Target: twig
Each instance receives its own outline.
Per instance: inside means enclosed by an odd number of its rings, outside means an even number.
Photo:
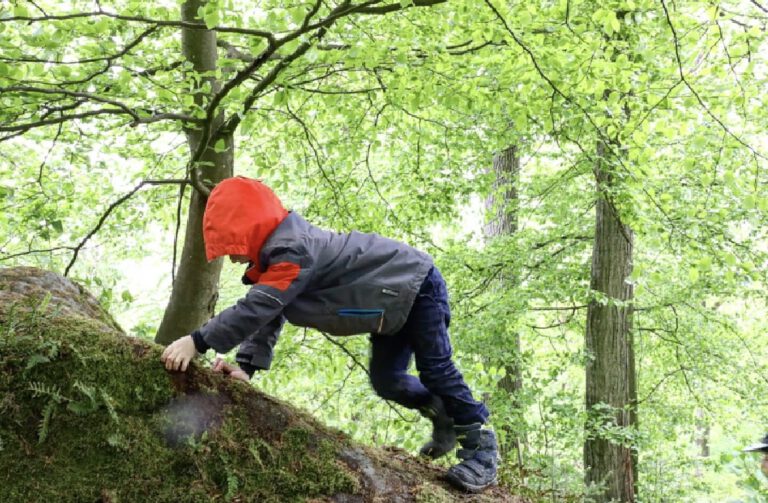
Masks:
[[[4,261],[8,260],[22,256],[33,254],[42,253],[47,253],[55,251],[64,250],[68,250],[72,251],[75,250],[75,247],[69,246],[59,246],[46,249],[39,249],[29,250],[25,252],[21,252],[8,255],[0,257],[0,261]]]
[[[367,367],[358,361],[355,355],[348,350],[345,345],[337,341],[331,336],[324,332],[320,333],[330,342],[334,345],[340,348],[345,354],[351,358],[355,365],[362,369],[370,379],[370,373]],[[408,422],[416,422],[405,417],[387,400],[384,402],[399,416],[401,420]]]
[[[130,191],[111,204],[102,215],[94,228],[73,248],[73,256],[69,263],[66,267],[63,276],[67,276],[77,260],[79,253],[88,241],[99,231],[106,220],[113,210],[131,197],[143,187],[149,185],[187,184],[191,182],[187,179],[179,180],[145,180],[141,182]]]
[[[719,124],[723,130],[740,144],[752,152],[752,154],[765,160],[768,160],[768,158],[747,143],[729,129],[709,108],[704,102],[699,94],[688,81],[684,73],[680,52],[680,45],[678,37],[670,16],[665,0],[661,0],[661,4],[665,14],[666,20],[672,34],[674,45],[674,50],[680,78],[689,90],[694,96],[699,104],[712,119]]]
[[[57,15],[37,16],[13,16],[0,18],[0,22],[21,21],[25,21],[31,23],[43,21],[61,21],[91,17],[105,17],[122,21],[136,22],[155,25],[154,27],[165,26],[214,31],[224,33],[234,33],[259,37],[274,41],[274,35],[270,32],[259,30],[232,27],[216,26],[209,29],[204,23],[199,23],[183,21],[177,21],[153,19],[139,16],[132,16],[122,15],[101,11],[93,11],[89,12]]]

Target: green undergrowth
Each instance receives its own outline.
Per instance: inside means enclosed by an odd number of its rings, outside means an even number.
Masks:
[[[212,375],[194,366],[185,374],[168,374],[159,362],[160,348],[116,333],[105,333],[103,325],[79,317],[50,317],[33,310],[0,310],[0,484],[3,502],[65,501],[82,502],[189,502],[234,501],[284,502],[359,493],[357,478],[336,458],[343,441],[332,432],[308,424],[296,411],[261,394],[247,386]]]

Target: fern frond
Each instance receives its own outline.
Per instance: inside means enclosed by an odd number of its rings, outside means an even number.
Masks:
[[[58,403],[65,401],[66,397],[62,395],[60,386],[56,385],[51,385],[44,383],[35,381],[35,382],[30,383],[28,389],[33,392],[35,397],[46,396]]]
[[[105,405],[110,416],[115,423],[119,423],[119,417],[115,408],[115,401],[107,392],[102,389],[99,389],[99,392],[101,399]]]
[[[43,414],[38,428],[38,444],[42,444],[47,437],[49,432],[50,422],[53,416],[54,411],[58,404],[54,399],[50,399],[43,410]]]

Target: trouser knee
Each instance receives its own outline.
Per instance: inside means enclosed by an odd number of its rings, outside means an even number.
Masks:
[[[373,388],[377,395],[386,400],[395,400],[403,393],[403,387],[398,377],[390,375],[380,375],[372,374],[370,377],[370,381]]]

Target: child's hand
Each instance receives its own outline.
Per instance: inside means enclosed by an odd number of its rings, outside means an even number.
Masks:
[[[214,362],[212,369],[214,373],[223,373],[231,378],[249,382],[250,379],[247,373],[237,367],[231,365],[220,358],[217,358]]]
[[[161,361],[164,362],[167,370],[177,370],[186,371],[189,363],[194,356],[196,356],[197,352],[194,342],[191,336],[188,335],[177,340],[165,348],[161,356]]]

